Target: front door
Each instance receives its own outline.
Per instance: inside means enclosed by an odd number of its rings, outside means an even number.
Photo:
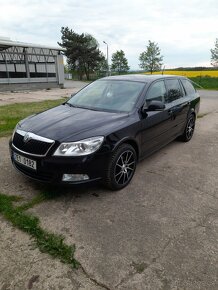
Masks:
[[[146,116],[141,120],[141,148],[143,156],[148,155],[170,141],[172,139],[172,135],[171,128],[175,125],[175,120],[173,117],[171,110],[172,104],[166,104],[166,108],[161,111],[148,111]],[[166,89],[164,80],[160,80],[153,83],[150,87],[146,95],[145,100],[145,105],[149,105],[149,101],[156,100],[161,101],[165,103],[165,99],[167,95],[167,91]]]

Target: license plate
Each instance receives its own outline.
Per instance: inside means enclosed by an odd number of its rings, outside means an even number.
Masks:
[[[25,157],[14,152],[13,151],[13,155],[14,161],[34,170],[38,169],[37,168],[37,164],[36,161]]]

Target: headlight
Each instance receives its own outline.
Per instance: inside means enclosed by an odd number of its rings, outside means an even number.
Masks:
[[[54,154],[54,156],[82,156],[91,154],[98,150],[103,142],[104,138],[103,136],[99,136],[97,137],[93,137],[79,141],[75,142],[65,143],[61,143],[61,144],[57,149]]]

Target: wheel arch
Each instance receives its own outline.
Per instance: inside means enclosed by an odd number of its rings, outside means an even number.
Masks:
[[[194,107],[190,108],[190,109],[187,117],[191,115],[192,113],[194,116],[196,120],[197,114],[197,113]]]
[[[136,140],[135,139],[126,137],[126,138],[123,139],[118,142],[114,147],[112,151],[115,151],[120,145],[124,144],[128,144],[132,146],[135,150],[137,156],[137,160],[138,162],[140,153],[139,149],[139,146]]]

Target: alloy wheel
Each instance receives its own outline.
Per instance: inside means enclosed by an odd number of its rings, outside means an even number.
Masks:
[[[194,116],[191,116],[188,121],[186,128],[186,136],[189,141],[192,137],[194,132],[195,125],[195,121]]]
[[[129,182],[129,181],[132,177],[134,173],[136,164],[135,156],[133,152],[129,150],[127,150],[123,152],[122,153],[117,160],[115,167],[114,176],[114,178],[117,184],[122,185],[124,185]]]

